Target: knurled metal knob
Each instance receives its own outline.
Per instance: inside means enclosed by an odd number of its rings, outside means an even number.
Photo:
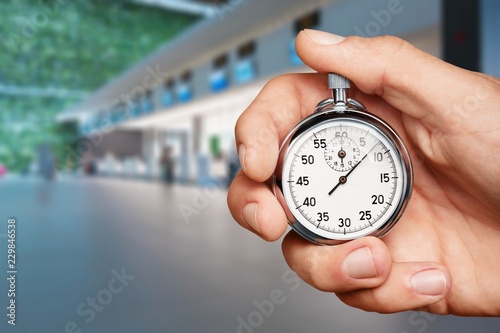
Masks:
[[[328,83],[329,89],[347,89],[351,88],[349,79],[341,75],[333,73],[329,73],[328,76]]]

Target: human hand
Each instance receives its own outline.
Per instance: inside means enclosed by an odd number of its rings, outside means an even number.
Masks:
[[[460,69],[423,52],[395,37],[360,38],[352,37],[347,38],[307,29],[299,34],[296,41],[297,52],[305,63],[320,73],[334,72],[348,77],[356,86],[351,89],[351,96],[364,103],[368,110],[390,123],[406,143],[413,160],[415,181],[413,195],[405,213],[396,227],[382,239],[367,237],[332,247],[315,245],[303,239],[292,231],[285,237],[282,247],[286,261],[301,278],[318,289],[335,293],[346,304],[369,311],[389,313],[413,309],[418,309],[440,314],[471,315],[500,315],[500,290],[497,286],[500,278],[500,149],[500,79]],[[284,212],[271,190],[269,180],[275,170],[281,142],[292,127],[313,111],[317,102],[331,95],[326,86],[326,74],[292,74],[278,77],[270,81],[239,119],[236,128],[236,138],[242,169],[229,189],[228,204],[234,218],[239,224],[269,241],[278,240],[286,230],[287,222]]]

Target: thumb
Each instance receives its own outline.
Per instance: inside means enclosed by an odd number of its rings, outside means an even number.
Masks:
[[[392,313],[418,309],[441,314],[450,313],[445,298],[449,293],[452,285],[452,279],[449,270],[444,266],[440,264],[432,262],[400,262],[392,264],[392,269],[386,281],[379,287],[362,289],[345,293],[337,293],[338,297],[345,303],[351,306],[362,309],[366,311],[374,311],[382,313]]]
[[[304,30],[298,36],[296,42],[297,53],[307,65],[319,72],[334,72],[345,76],[352,80],[360,90],[367,94],[380,96],[393,106],[412,117],[424,120],[433,127],[441,127],[449,114],[449,105],[470,95],[474,87],[478,85],[484,85],[485,78],[449,64],[416,48],[409,43],[399,38],[390,36],[370,38],[364,38],[353,36],[347,38],[324,32],[313,30]],[[453,89],[448,89],[449,85],[453,83]],[[438,102],[442,106],[436,108]]]
[[[307,241],[294,232],[290,232],[283,241],[282,248],[285,259],[289,266],[305,281],[317,289],[328,292],[335,292],[342,301],[348,305],[368,311],[374,311],[384,313],[391,313],[414,309],[426,309],[431,312],[442,313],[447,313],[446,303],[441,301],[449,294],[452,284],[452,279],[449,270],[441,264],[436,262],[393,262],[390,250],[382,239],[371,237],[363,237],[334,247],[326,246],[318,246]]]

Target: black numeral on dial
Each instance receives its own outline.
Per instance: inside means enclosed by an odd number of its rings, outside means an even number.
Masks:
[[[341,228],[346,227],[350,227],[351,225],[351,219],[349,218],[339,218],[339,227]]]
[[[388,183],[390,180],[389,173],[383,173],[381,174],[380,175],[380,182],[383,183]]]
[[[313,144],[316,149],[322,148],[326,148],[327,146],[326,139],[314,139]]]
[[[361,211],[359,212],[360,218],[361,221],[367,220],[371,220],[372,218],[371,211]]]
[[[310,182],[309,181],[309,177],[307,176],[302,176],[304,177],[299,177],[297,181],[296,182],[297,185],[304,186],[308,186]]]
[[[314,164],[314,156],[312,155],[302,155],[301,158],[302,164],[306,165],[309,164]]]
[[[316,206],[316,198],[314,197],[306,197],[303,203],[303,206],[307,206],[307,207],[311,206],[312,207]]]
[[[329,216],[328,212],[318,212],[317,214],[318,216],[317,221],[320,222],[325,221],[323,222],[329,221]]]
[[[372,195],[371,197],[372,201],[372,205],[383,204],[384,204],[385,200],[384,196],[382,195]]]

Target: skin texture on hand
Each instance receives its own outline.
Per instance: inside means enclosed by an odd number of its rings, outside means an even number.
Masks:
[[[296,41],[297,53],[306,64],[320,73],[334,72],[348,77],[355,84],[350,96],[364,103],[369,111],[387,121],[405,141],[413,161],[415,179],[413,196],[403,217],[396,227],[382,239],[366,237],[333,247],[319,246],[307,242],[292,231],[285,237],[282,247],[286,261],[301,278],[318,289],[335,293],[346,304],[366,310],[387,313],[416,309],[442,314],[471,315],[500,315],[500,290],[497,286],[500,279],[500,150],[500,79],[457,68],[419,50],[403,40],[393,37],[362,38],[358,37],[342,37],[318,31],[306,30],[299,34]],[[330,96],[326,83],[326,74],[292,74],[278,77],[270,81],[239,119],[236,126],[236,138],[242,169],[231,186],[228,195],[228,205],[235,221],[269,242],[279,239],[287,230],[287,221],[283,210],[271,191],[269,181],[276,167],[280,143],[293,126],[312,112],[318,102]]]

